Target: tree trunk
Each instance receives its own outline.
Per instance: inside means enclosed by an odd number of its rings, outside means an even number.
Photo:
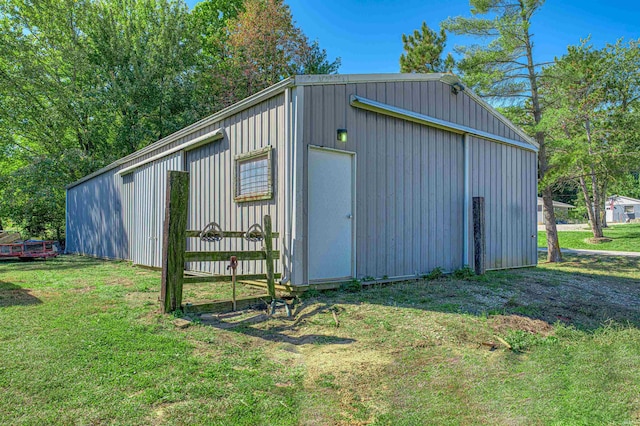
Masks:
[[[600,198],[601,202],[606,202],[607,198],[606,196],[607,190],[607,185],[605,181],[602,186],[602,190],[600,194]],[[602,219],[601,224],[602,222],[602,228],[604,229],[608,228],[608,226],[606,218],[606,205],[604,209],[602,212]]]
[[[547,257],[547,262],[562,262],[562,255],[560,249],[557,231],[553,201],[551,188],[545,187],[542,192],[545,220],[545,226],[548,252]],[[528,28],[525,32],[525,41],[528,77],[530,84],[532,104],[531,105],[535,123],[540,124],[542,117],[542,110],[540,103],[537,82],[537,76],[533,59],[533,45]],[[539,145],[538,160],[539,169],[538,174],[538,183],[542,182],[548,167],[548,161],[545,146],[545,136],[544,132],[539,131],[535,133],[535,138]],[[520,3],[524,12],[524,4]]]
[[[586,207],[587,213],[591,228],[595,238],[597,238],[599,232],[599,236],[602,237],[602,230],[600,227],[600,222],[596,217],[596,213],[594,209],[594,202],[590,197],[588,188],[584,176],[580,176],[579,181]]]
[[[593,215],[595,220],[592,224],[592,230],[595,238],[603,238],[603,233],[601,224],[600,203],[600,199],[598,190],[597,179],[593,167],[591,167],[591,179],[592,183],[593,203]]]
[[[548,251],[547,252],[547,262],[561,262],[562,260],[557,231],[555,214],[553,206],[552,192],[550,188],[544,188],[542,192],[543,206],[543,212],[545,220],[545,227]]]
[[[603,233],[600,220],[600,199],[598,191],[598,186],[596,172],[592,163],[589,168],[591,180],[593,199],[590,203],[587,188],[583,177],[580,178],[583,191],[587,205],[588,211],[591,211],[591,217],[592,219],[591,226],[594,238],[603,238]],[[589,155],[593,156],[592,145],[592,137],[591,132],[590,119],[587,117],[585,121],[585,126],[589,147],[588,149]]]

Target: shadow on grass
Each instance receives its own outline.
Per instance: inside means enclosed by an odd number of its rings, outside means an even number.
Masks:
[[[0,309],[11,306],[24,306],[41,304],[42,302],[40,299],[30,294],[30,290],[21,287],[13,284],[2,281],[0,281]]]
[[[72,255],[59,255],[58,257],[49,259],[37,259],[26,261],[22,261],[16,258],[0,258],[0,274],[17,271],[21,272],[36,271],[40,270],[47,271],[59,271],[97,266],[102,265],[108,262],[120,262],[95,258]]]
[[[237,320],[234,319],[242,314],[230,313],[232,314],[218,315],[205,314],[200,316],[200,321],[204,324],[216,328],[240,333],[257,338],[263,339],[268,341],[286,343],[294,345],[315,344],[348,344],[353,343],[357,340],[349,338],[342,338],[330,335],[314,334],[309,334],[298,336],[292,333],[306,320],[320,313],[334,309],[329,304],[321,304],[305,312],[300,311],[299,306],[292,312],[291,320],[280,324],[271,324],[268,329],[253,328],[252,326],[268,322],[271,317],[265,313],[258,313],[254,310],[253,315]]]
[[[326,335],[296,335],[305,322],[315,322],[324,327],[334,327],[333,321],[328,313],[343,306],[364,304],[416,309],[449,314],[462,314],[478,316],[514,316],[543,321],[548,324],[562,323],[584,331],[592,331],[611,321],[640,328],[640,258],[604,256],[578,256],[566,255],[564,263],[530,268],[489,272],[484,276],[461,280],[446,277],[433,281],[414,281],[382,286],[373,286],[356,292],[328,291],[307,300],[297,307],[291,321],[266,322],[270,319],[265,313],[253,311],[250,317],[204,315],[201,320],[207,325],[271,341],[290,343],[296,345],[312,343],[321,344],[350,344],[356,340]]]
[[[344,298],[347,302],[355,301],[392,306],[408,307],[447,313],[461,313],[475,315],[516,315],[544,321],[550,324],[561,322],[585,331],[594,330],[611,321],[634,326],[640,328],[640,258],[633,258],[617,256],[579,256],[565,255],[565,262],[555,265],[542,265],[536,268],[530,268],[488,272],[485,276],[472,278],[464,281],[447,278],[429,282],[405,283],[371,291],[363,290],[359,296],[338,295],[334,298]]]

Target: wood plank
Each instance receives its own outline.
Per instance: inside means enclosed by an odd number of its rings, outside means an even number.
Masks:
[[[189,251],[185,253],[185,261],[221,261],[225,262],[229,260],[231,256],[236,256],[239,261],[244,260],[264,260],[267,254],[263,251]],[[280,258],[280,251],[273,251],[273,258]]]
[[[223,238],[244,238],[245,231],[223,231],[222,234]],[[186,237],[191,238],[199,238],[201,230],[186,230]],[[279,238],[280,235],[279,232],[272,232],[272,238]]]
[[[485,201],[484,197],[473,197],[473,217],[474,239],[474,267],[476,275],[483,275],[486,270],[486,258],[485,260],[486,253],[485,224]]]
[[[184,276],[184,284],[197,283],[217,283],[232,282],[232,275],[202,275],[200,276]],[[266,280],[266,274],[247,274],[245,275],[237,275],[236,279],[238,282],[244,280]],[[276,278],[280,278],[280,274],[275,274]]]
[[[276,291],[289,293],[290,294],[299,294],[307,290],[309,286],[305,285],[301,286],[292,286],[288,284],[280,284],[274,283],[274,287]],[[267,288],[267,283],[266,278],[262,280],[248,280],[238,281],[242,284],[260,288]]]
[[[189,172],[167,171],[167,178],[165,208],[165,217],[163,229],[162,266],[161,291],[162,310],[166,313],[179,309],[182,303],[182,291],[183,287],[186,241],[185,233],[187,221],[189,186]]]
[[[265,214],[263,224],[264,224],[265,240],[265,255],[267,282],[267,286],[268,292],[271,298],[275,300],[275,292],[274,265],[274,254],[273,247],[272,228],[271,217]],[[279,255],[275,257],[275,258],[279,258]]]
[[[233,302],[230,300],[225,300],[223,301],[209,302],[190,304],[186,304],[182,306],[183,312],[188,313],[221,313],[232,312],[233,308]],[[236,301],[236,309],[240,310],[254,307],[263,306],[271,301],[270,297],[266,294],[263,296],[254,296],[242,298],[238,298]]]

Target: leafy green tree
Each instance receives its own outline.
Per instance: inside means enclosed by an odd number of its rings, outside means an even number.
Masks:
[[[0,151],[11,167],[0,170],[3,187],[0,202],[0,216],[24,227],[30,234],[48,231],[57,232],[64,228],[64,185],[120,157],[146,145],[201,117],[191,102],[195,57],[198,52],[187,20],[188,10],[181,0],[112,0],[108,1],[72,0],[0,0]]]
[[[194,80],[195,87],[193,97],[194,106],[198,111],[202,111],[203,115],[208,115],[226,106],[228,102],[223,94],[226,90],[225,83],[221,77],[231,72],[227,46],[229,35],[227,24],[229,20],[237,18],[238,14],[243,10],[243,0],[204,0],[196,4],[189,17],[191,26],[199,45],[199,53],[197,57],[197,65]]]
[[[555,153],[551,161],[556,180],[572,180],[577,182],[582,194],[595,239],[603,237],[604,215],[603,207],[606,201],[607,190],[617,180],[622,179],[640,166],[640,123],[637,119],[640,95],[640,56],[638,52],[638,42],[633,41],[625,45],[621,42],[596,50],[585,40],[578,46],[570,46],[566,55],[556,61],[554,65],[544,70],[541,91],[544,101],[547,105],[542,127],[547,135],[547,141],[555,146]]]
[[[414,30],[413,34],[407,35],[403,34],[402,39],[404,51],[400,58],[400,72],[405,73],[409,73],[413,72],[422,73],[452,72],[455,65],[455,61],[450,53],[443,59],[442,55],[446,44],[446,34],[444,29],[440,30],[439,34],[432,30],[423,22],[420,31]]]
[[[121,157],[169,134],[200,118],[202,114],[193,108],[192,97],[194,89],[193,78],[199,46],[191,26],[188,9],[182,1],[166,0],[114,0],[107,2],[98,2],[92,8],[88,27],[85,29],[89,45],[87,51],[100,83],[107,90],[101,90],[96,97],[103,109],[102,113],[109,119],[109,128],[113,140],[108,161]]]
[[[534,57],[531,27],[532,20],[543,4],[544,0],[470,0],[472,17],[457,17],[448,19],[442,24],[446,31],[479,39],[483,43],[455,47],[456,52],[463,57],[457,64],[457,69],[462,75],[466,83],[482,96],[498,100],[503,103],[510,102],[525,109],[529,118],[530,128],[535,129],[534,136],[540,147],[538,154],[538,171],[539,189],[543,199],[548,252],[547,258],[549,262],[558,262],[562,260],[558,239],[553,203],[552,181],[546,177],[549,170],[549,154],[545,141],[545,133],[536,127],[542,121],[543,113],[539,91],[541,67],[546,63],[537,62]]]

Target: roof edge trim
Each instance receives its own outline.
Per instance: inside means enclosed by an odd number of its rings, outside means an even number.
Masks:
[[[454,74],[450,73],[385,73],[377,74],[345,74],[323,75],[296,75],[294,85],[299,86],[307,86],[333,84],[377,83],[382,82],[401,82],[414,81],[418,82],[431,81],[438,81],[450,85],[457,83],[463,84],[466,88],[465,93],[491,114],[506,125],[522,138],[529,143],[539,149],[539,144],[530,136],[499,112],[481,97],[468,88],[464,84],[460,78]]]
[[[451,74],[439,73],[380,73],[376,74],[337,74],[315,75],[295,75],[295,86],[302,86],[323,85],[334,84],[372,83],[378,82],[391,82],[414,81],[420,82],[429,81],[444,81],[445,76],[457,77]]]
[[[185,143],[146,159],[140,162],[116,172],[119,175],[125,175],[134,172],[137,168],[180,151],[188,151],[196,149],[204,145],[224,138],[224,133],[222,127]]]
[[[390,105],[351,94],[350,99],[350,105],[354,107],[390,116],[449,131],[460,134],[468,134],[489,140],[504,144],[516,146],[530,151],[537,152],[538,148],[534,145],[506,138],[496,135],[451,122]]]
[[[225,118],[277,95],[293,85],[295,80],[292,76],[284,80],[217,112],[171,134],[143,148],[115,161],[108,165],[66,186],[66,189],[70,189],[104,173],[142,156],[152,151],[163,147],[179,139]]]

